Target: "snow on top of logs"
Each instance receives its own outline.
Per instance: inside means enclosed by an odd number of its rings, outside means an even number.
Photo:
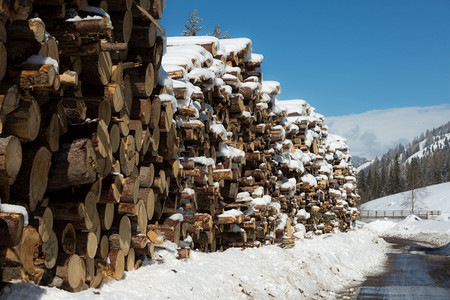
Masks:
[[[194,163],[203,165],[208,166],[215,166],[215,163],[213,159],[212,158],[208,158],[204,156],[199,156],[201,157],[193,157],[185,158],[185,160],[190,161],[194,161]]]
[[[265,206],[271,203],[272,201],[272,197],[269,195],[263,195],[262,197],[252,198],[252,203],[251,201],[252,206]]]
[[[310,218],[310,213],[306,212],[306,210],[304,209],[300,209],[297,213],[296,215],[302,217],[306,218],[304,219],[306,220]]]
[[[198,45],[192,44],[194,45],[187,45],[177,46],[175,45],[167,47],[166,52],[166,54],[174,54],[172,53],[188,56],[192,58],[190,59],[195,59],[199,64],[203,64],[207,61],[210,66],[212,64],[214,59],[211,53],[206,50],[202,47]]]
[[[195,86],[191,83],[187,81],[183,80],[173,80],[173,88],[176,89],[186,89],[186,100],[191,98],[191,97],[194,92],[201,92],[201,90],[199,87]]]
[[[248,201],[252,201],[253,199],[250,195],[250,193],[248,192],[241,192],[237,194],[236,199],[237,202],[241,201],[243,202]]]
[[[226,68],[226,66],[223,61],[216,59],[214,59],[212,65],[208,68],[215,73],[217,77],[221,77],[225,72]]]
[[[232,210],[223,211],[225,212],[217,216],[220,218],[228,217],[232,217],[234,218],[243,215],[243,212],[239,211],[241,210],[234,209],[230,209]]]
[[[232,38],[228,39],[222,39],[220,40],[220,44],[219,46],[223,48],[225,50],[225,54],[228,55],[232,53],[233,52],[237,54],[242,51],[248,49],[250,55],[251,51],[252,41],[248,38]]]
[[[185,68],[179,65],[166,63],[162,63],[162,65],[164,69],[164,71],[168,73],[169,77],[171,74],[172,73],[181,72],[182,74],[182,79],[188,80],[187,79],[187,72]]]
[[[279,218],[277,219],[276,224],[276,229],[279,230],[284,230],[285,226],[286,228],[288,218],[289,218],[287,214],[281,214]]]
[[[309,174],[306,174],[301,177],[301,181],[304,183],[308,183],[309,185],[313,187],[317,187],[317,182],[316,178],[312,175],[308,173]]]
[[[281,93],[280,83],[276,81],[262,81],[261,85],[262,85],[261,93],[272,95],[277,95]]]
[[[7,213],[22,214],[24,217],[24,226],[27,226],[28,224],[28,213],[25,207],[21,206],[22,205],[6,204],[2,204],[0,201],[0,212]]]
[[[296,184],[297,182],[295,178],[291,178],[287,179],[288,178],[283,178],[283,179],[280,185],[279,183],[281,182],[276,182],[278,183],[281,189],[285,189],[291,191],[295,191],[296,189]]]
[[[283,109],[287,112],[288,116],[292,115],[293,116],[302,116],[306,115],[306,111],[310,106],[305,100],[301,99],[294,99],[292,100],[276,100],[276,104],[282,109]]]
[[[169,219],[174,221],[178,221],[182,222],[184,219],[183,215],[181,213],[177,213],[172,215],[169,217]]]
[[[158,83],[159,85],[167,88],[173,93],[173,80],[165,69],[165,67],[167,66],[163,65],[159,68],[158,75]]]
[[[195,191],[193,189],[189,188],[184,188],[182,192],[182,193],[186,193],[190,196],[195,194]]]
[[[200,83],[204,81],[214,81],[216,77],[214,72],[208,69],[200,68],[194,68],[194,69],[190,71],[187,75],[187,77],[193,84]]]
[[[325,140],[325,144],[328,149],[332,152],[336,152],[336,150],[346,151],[348,150],[347,139],[341,136],[334,134],[328,134],[327,138]]]
[[[244,61],[245,62],[257,63],[261,64],[264,58],[265,57],[261,54],[252,53],[246,57]]]
[[[194,64],[190,56],[178,53],[167,53],[163,56],[161,64],[164,65],[175,65],[182,66],[186,71],[190,71],[191,70],[195,67],[202,67]]]
[[[108,25],[112,27],[113,25],[109,14],[107,13],[102,9],[98,7],[90,6],[80,9],[80,10],[87,13],[91,13],[94,15],[89,15],[83,18],[79,17],[78,15],[71,18],[64,20],[67,22],[75,22],[85,20],[102,19],[106,18],[108,21]]]
[[[243,81],[242,86],[245,87],[249,88],[254,91],[260,88],[261,86],[261,84],[257,82],[244,82]]]
[[[236,74],[239,75],[241,74],[241,68],[239,67],[234,67],[225,65],[225,72],[233,75],[234,72]]]
[[[219,39],[215,37],[211,36],[176,36],[174,37],[167,37],[167,46],[186,45],[198,45],[211,44],[215,44],[217,48],[219,43]]]
[[[206,61],[208,65],[211,65],[213,61],[212,55],[200,46],[196,45],[188,45],[186,46],[173,46],[167,48],[166,53],[163,57],[163,63],[170,63],[180,65],[186,65],[188,71],[194,68],[201,68]],[[188,59],[191,63],[187,63]],[[174,58],[179,57],[179,60]],[[184,60],[180,59],[184,57]]]
[[[54,68],[57,74],[59,74],[59,66],[58,62],[54,59],[49,57],[45,57],[38,55],[32,55],[23,62],[22,65],[30,64],[31,65],[44,65],[49,64],[53,65]]]
[[[225,138],[226,140],[227,135],[227,131],[223,125],[219,123],[211,122],[210,131],[211,132],[217,134],[219,136],[223,135]]]
[[[216,152],[216,156],[219,157],[228,157],[232,158],[237,157],[243,157],[241,158],[245,159],[245,152],[243,151],[228,145],[224,142],[223,141],[220,145],[220,150]]]

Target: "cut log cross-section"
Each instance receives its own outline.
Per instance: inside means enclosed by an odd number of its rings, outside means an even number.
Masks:
[[[22,148],[20,142],[16,137],[11,135],[5,138],[0,138],[0,180],[7,182],[10,184],[14,183],[19,172],[22,162]]]
[[[39,106],[36,100],[32,99],[21,99],[19,102],[19,107],[11,113],[7,115],[3,130],[7,134],[11,134],[16,136],[26,141],[31,141],[35,140],[38,134],[39,129],[41,120],[41,115],[40,111]]]
[[[57,264],[56,270],[56,274],[59,278],[63,279],[66,286],[63,285],[63,287],[72,291],[79,291],[81,290],[86,278],[86,273],[85,264],[82,258],[81,258],[76,254],[69,255],[60,255]]]
[[[45,147],[41,147],[36,150],[35,148],[29,149],[24,153],[23,161],[21,169],[18,175],[21,179],[12,186],[12,190],[16,199],[26,203],[31,211],[35,210],[38,204],[42,199],[47,188],[49,169],[50,171],[52,153]]]

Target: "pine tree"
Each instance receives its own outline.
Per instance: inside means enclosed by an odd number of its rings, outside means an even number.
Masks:
[[[216,37],[220,39],[226,39],[230,38],[229,33],[226,31],[221,31],[220,28],[220,24],[216,24],[214,29],[212,33],[207,35]]]
[[[367,201],[366,188],[366,180],[365,171],[361,170],[363,171],[358,172],[357,176],[358,188],[359,195],[361,196],[361,202],[363,203]]]
[[[193,12],[189,14],[191,18],[186,18],[186,20],[188,24],[185,24],[184,26],[186,30],[183,31],[183,35],[186,36],[196,36],[199,31],[203,30],[204,26],[198,26],[200,22],[204,21],[203,20],[197,16],[197,9],[193,9],[195,10]]]
[[[399,155],[397,153],[394,158],[392,166],[390,170],[390,177],[389,175],[390,181],[390,193],[393,194],[398,193],[402,190],[401,177],[401,171]]]

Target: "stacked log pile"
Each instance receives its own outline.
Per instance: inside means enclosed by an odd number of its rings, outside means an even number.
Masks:
[[[2,241],[1,246],[2,281],[22,279],[40,284],[50,284],[74,291],[99,286],[104,278],[120,279],[125,270],[131,270],[138,266],[146,255],[152,255],[153,246],[146,236],[150,220],[158,221],[162,213],[162,203],[168,195],[171,177],[177,177],[177,166],[157,155],[159,151],[161,102],[158,97],[153,97],[162,57],[164,32],[157,20],[162,17],[163,1],[62,1],[36,1],[2,1],[0,13],[0,128],[1,176],[0,180]],[[171,129],[172,115],[166,115],[166,126]],[[131,40],[132,33],[138,37]]]
[[[99,286],[105,278],[121,279],[125,270],[137,269],[146,257],[155,258],[161,249],[175,248],[180,258],[188,258],[192,248],[207,252],[236,247],[258,247],[263,244],[293,245],[296,233],[306,231],[317,234],[348,229],[358,196],[351,159],[344,139],[327,133],[323,117],[303,100],[279,101],[280,83],[263,80],[261,67],[263,56],[252,52],[251,40],[245,38],[222,40],[211,37],[167,37],[157,20],[162,17],[163,0],[117,1],[113,0],[93,1],[2,1],[0,29],[0,184],[1,209],[0,216],[2,280],[20,279],[76,291]]]
[[[252,53],[251,41],[245,38],[221,40],[210,37],[168,37],[166,53],[161,64],[171,79],[163,81],[174,88],[167,88],[168,94],[159,96],[172,101],[176,107],[175,119],[182,142],[179,155],[183,168],[182,185],[184,189],[180,196],[179,207],[192,234],[196,228],[193,240],[195,247],[208,251],[222,250],[232,247],[258,247],[262,244],[278,243],[284,246],[293,245],[296,231],[309,231],[317,234],[349,229],[350,222],[356,213],[355,205],[358,198],[351,159],[345,139],[328,133],[323,117],[304,100],[279,101],[275,98],[280,92],[279,82],[262,80],[262,55]],[[194,216],[200,217],[198,213],[211,218],[206,228],[192,226]]]

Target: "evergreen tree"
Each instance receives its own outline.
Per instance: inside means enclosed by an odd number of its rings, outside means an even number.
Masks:
[[[389,182],[389,178],[387,168],[387,166],[384,162],[381,167],[380,176],[379,196],[379,197],[383,197],[389,194],[388,189]]]
[[[199,31],[203,30],[204,26],[199,26],[199,23],[203,21],[203,19],[199,18],[197,15],[197,9],[193,9],[195,10],[193,12],[189,14],[191,18],[186,18],[186,20],[188,24],[185,24],[184,26],[186,30],[183,31],[183,35],[186,36],[196,36]]]
[[[366,188],[366,179],[365,172],[363,171],[359,171],[357,175],[358,188],[358,192],[361,197],[361,202],[363,203],[367,201]]]
[[[399,155],[397,153],[394,158],[390,173],[390,185],[391,189],[390,190],[391,194],[399,193],[402,189],[401,178],[401,171]]]
[[[211,34],[207,34],[208,36],[212,36],[216,37],[220,39],[226,39],[230,38],[229,33],[226,31],[224,31],[220,30],[220,24],[216,24],[214,29],[212,33]]]

